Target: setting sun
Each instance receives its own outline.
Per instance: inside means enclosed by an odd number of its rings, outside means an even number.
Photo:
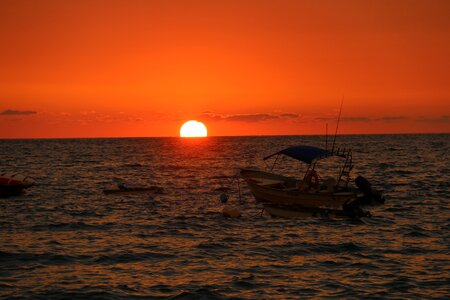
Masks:
[[[180,130],[180,137],[206,137],[207,135],[207,130],[206,126],[202,123],[195,120],[191,120],[183,124]]]

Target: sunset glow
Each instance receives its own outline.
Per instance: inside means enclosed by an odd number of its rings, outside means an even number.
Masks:
[[[183,124],[180,130],[180,137],[206,137],[207,135],[207,130],[206,126],[202,123],[195,120],[191,120]]]
[[[0,50],[0,138],[67,137],[178,136],[180,119],[195,118],[204,120],[215,135],[268,135],[323,134],[326,123],[335,123],[343,94],[345,98],[339,132],[343,134],[450,132],[450,38],[450,1],[326,1],[255,1],[177,1],[73,1],[42,1],[0,1],[0,32],[3,46]]]

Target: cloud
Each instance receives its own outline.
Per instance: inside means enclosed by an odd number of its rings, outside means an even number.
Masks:
[[[288,118],[296,118],[300,117],[300,115],[295,113],[283,113],[279,116],[281,117]]]
[[[375,118],[373,118],[362,116],[357,116],[355,117],[345,117],[341,118],[342,123],[343,122],[377,122],[381,121],[384,122],[388,122],[403,121],[408,120],[408,117],[402,116],[387,116]],[[337,121],[337,118],[333,117],[334,118],[322,117],[317,117],[316,120],[321,121]]]
[[[335,121],[338,119],[335,117],[314,117],[314,120],[322,122],[324,121],[327,122],[331,121]]]
[[[38,113],[35,111],[23,111],[17,110],[7,109],[1,112],[0,111],[0,115],[7,116],[27,115],[33,115]]]
[[[225,120],[233,121],[250,122],[257,122],[269,120],[274,119],[279,119],[280,117],[276,115],[275,115],[259,113],[257,114],[240,114],[227,116],[223,117]]]
[[[408,119],[408,117],[402,116],[387,116],[383,117],[376,119],[378,121],[403,121]]]
[[[366,117],[345,117],[340,119],[344,122],[368,122],[373,121],[370,118]]]
[[[303,115],[296,113],[283,112],[269,113],[241,114],[219,114],[209,111],[205,111],[199,117],[199,119],[214,121],[246,122],[254,123],[257,122],[261,122],[273,120],[292,120],[296,122],[330,122],[332,123],[337,121],[337,116],[325,116]],[[428,123],[450,123],[450,115],[445,115],[434,118],[423,117],[415,118],[399,115],[395,116],[381,116],[377,117],[359,116],[342,117],[340,121],[343,122],[359,122],[363,123],[378,122],[397,122],[412,121]]]
[[[65,123],[74,124],[79,124],[84,126],[97,124],[101,124],[136,123],[144,121],[144,120],[141,116],[124,113],[122,112],[107,114],[94,111],[85,111],[66,113],[68,112],[51,112],[47,113],[43,112],[39,115],[45,118],[45,120],[52,124],[61,124]]]
[[[237,114],[225,115],[217,114],[210,112],[205,112],[198,118],[202,119],[206,119],[214,121],[251,122],[262,122],[270,120],[283,119],[292,119],[299,118],[301,115],[294,113],[281,113],[277,114],[273,113],[266,113],[244,114]]]
[[[440,117],[434,118],[432,118],[420,117],[416,119],[417,122],[432,123],[446,123],[450,122],[450,115],[445,115]]]
[[[88,123],[92,122],[109,123],[132,122],[139,122],[144,121],[144,119],[140,117],[132,115],[128,115],[122,112],[120,112],[117,114],[104,114],[93,111],[89,111],[91,112],[81,112],[81,115],[79,119],[83,122],[87,122]]]

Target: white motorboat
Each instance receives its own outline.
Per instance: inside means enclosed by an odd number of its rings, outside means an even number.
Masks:
[[[286,176],[251,168],[242,169],[240,173],[242,177],[247,183],[255,199],[264,205],[269,214],[285,217],[295,216],[302,212],[311,212],[315,213],[321,211],[330,212],[352,216],[365,216],[371,214],[361,208],[364,206],[384,204],[384,199],[380,192],[373,190],[370,184],[364,177],[358,176],[355,181],[356,186],[350,185],[351,172],[353,168],[352,159],[352,151],[347,149],[332,151],[310,146],[296,146],[287,148],[264,158],[264,161],[276,156],[272,169],[274,168],[279,156],[286,156],[307,164],[306,170],[302,178],[298,179],[294,177]],[[317,162],[331,157],[340,157],[345,162],[340,166],[337,178],[321,178],[316,170]]]

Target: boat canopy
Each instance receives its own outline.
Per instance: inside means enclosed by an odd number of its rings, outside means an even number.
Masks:
[[[309,146],[293,146],[295,147],[290,147],[268,156],[263,159],[266,160],[276,155],[282,154],[288,156],[292,158],[306,163],[311,164],[314,160],[324,158],[331,156],[336,155],[335,153],[317,147]]]

